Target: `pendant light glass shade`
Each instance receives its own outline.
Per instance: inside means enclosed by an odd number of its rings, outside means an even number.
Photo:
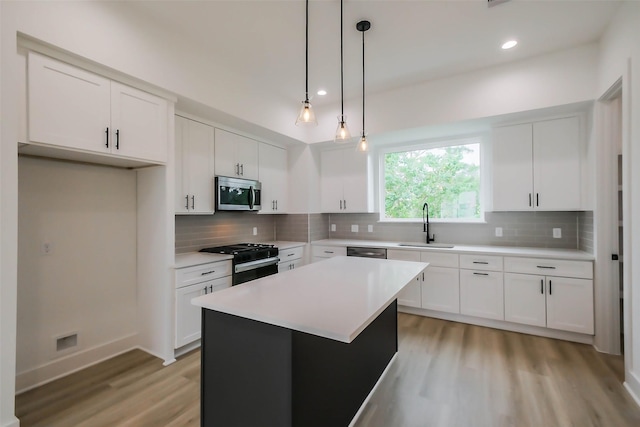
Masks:
[[[357,151],[364,152],[370,151],[369,150],[369,145],[365,134],[362,134],[357,146]]]
[[[299,114],[295,124],[298,125],[317,125],[318,123],[313,109],[308,99],[302,102],[302,106]]]
[[[348,141],[351,137],[346,121],[346,116],[340,115],[342,116],[338,116],[338,124],[334,140],[336,142],[344,142]]]
[[[306,0],[305,36],[305,100],[301,103],[303,104],[295,124],[298,125],[312,125],[317,126],[318,124],[315,114],[309,101],[308,78],[309,74],[308,69],[308,48],[309,18],[309,0]]]

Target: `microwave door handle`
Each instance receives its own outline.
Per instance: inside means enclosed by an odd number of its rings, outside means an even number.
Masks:
[[[252,211],[255,201],[255,195],[253,186],[250,186],[249,189],[249,207]]]

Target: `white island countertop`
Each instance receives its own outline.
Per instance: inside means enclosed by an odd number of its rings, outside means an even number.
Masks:
[[[191,303],[197,306],[343,342],[350,343],[395,299],[400,291],[427,267],[429,263],[352,257],[336,257],[245,283],[193,299]]]

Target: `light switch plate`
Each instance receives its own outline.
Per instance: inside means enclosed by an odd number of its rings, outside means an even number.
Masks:
[[[336,230],[336,224],[331,224],[331,226],[330,231],[335,232]]]
[[[368,232],[373,232],[373,225],[369,224],[368,227]]]
[[[498,237],[502,237],[503,235],[503,231],[502,227],[496,227],[495,230],[495,236]]]
[[[258,231],[257,227],[253,227],[253,234],[254,236],[257,235],[257,231]]]
[[[356,223],[355,225],[351,225],[351,232],[358,232],[359,228],[359,227]]]
[[[561,228],[553,228],[553,238],[560,238],[562,237],[562,233]]]

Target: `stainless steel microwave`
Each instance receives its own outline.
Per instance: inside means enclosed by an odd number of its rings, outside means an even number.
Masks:
[[[215,185],[215,208],[219,211],[259,211],[261,208],[261,184],[259,181],[237,178],[221,176],[216,176],[214,181]]]

